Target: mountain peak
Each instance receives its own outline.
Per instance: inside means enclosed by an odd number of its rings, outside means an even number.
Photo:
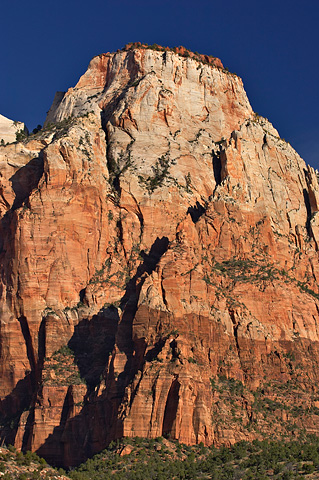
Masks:
[[[230,445],[237,441],[258,439],[319,432],[318,408],[319,388],[319,288],[319,188],[317,176],[268,121],[253,112],[240,78],[221,68],[215,61],[200,62],[182,49],[177,53],[165,48],[131,44],[121,51],[95,56],[76,85],[55,98],[44,129],[17,144],[0,147],[1,162],[0,243],[1,376],[0,389],[0,419],[2,439],[23,449],[33,449],[54,464],[73,466],[120,437],[167,437],[187,444]]]
[[[122,51],[128,51],[138,49],[148,49],[156,51],[165,52],[169,51],[177,54],[183,57],[187,58],[191,58],[205,64],[209,64],[220,68],[224,68],[221,60],[213,56],[191,51],[185,47],[181,46],[175,47],[164,47],[157,44],[150,45],[143,43],[137,42],[133,42],[125,45]]]

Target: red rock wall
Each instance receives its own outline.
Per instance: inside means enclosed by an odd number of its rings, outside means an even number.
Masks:
[[[280,136],[268,121],[253,114],[240,79],[218,68],[167,52],[137,49],[95,57],[77,85],[56,101],[49,113],[46,129],[24,143],[0,147],[1,183],[1,302],[0,345],[2,438],[20,448],[36,450],[54,464],[75,465],[120,436],[170,436],[186,443],[218,444],[301,431],[318,432],[317,398],[318,326],[318,243],[317,224],[318,184],[316,174]]]

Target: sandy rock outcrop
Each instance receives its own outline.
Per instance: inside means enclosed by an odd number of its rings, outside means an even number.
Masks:
[[[23,142],[0,148],[1,186],[1,240],[0,409],[3,439],[23,449],[34,449],[54,464],[74,465],[106,446],[112,440],[122,436],[171,437],[186,443],[222,444],[303,430],[318,432],[318,375],[319,295],[317,280],[319,274],[317,217],[319,188],[316,174],[280,136],[271,123],[253,113],[240,78],[226,71],[220,62],[163,49],[153,50],[141,45],[95,57],[75,87],[57,95],[48,115],[45,129]]]
[[[16,141],[16,134],[19,132],[26,132],[26,129],[24,123],[16,121],[13,121],[0,114],[0,141],[2,144],[11,143]]]

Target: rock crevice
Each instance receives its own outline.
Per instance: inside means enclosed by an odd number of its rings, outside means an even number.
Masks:
[[[140,45],[95,57],[77,85],[55,99],[43,130],[17,144],[0,146],[0,271],[0,409],[1,439],[20,448],[35,450],[53,464],[72,467],[121,436],[171,437],[186,443],[225,444],[272,435],[282,439],[293,427],[295,433],[319,432],[318,401],[319,341],[317,328],[319,307],[318,220],[318,185],[316,174],[279,135],[270,122],[253,113],[240,78],[224,70],[218,59],[161,49],[153,50]]]

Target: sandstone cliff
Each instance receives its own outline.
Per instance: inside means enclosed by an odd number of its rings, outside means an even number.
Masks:
[[[139,46],[95,57],[75,87],[57,95],[48,115],[45,129],[22,142],[0,147],[1,189],[1,237],[0,409],[3,439],[23,449],[33,449],[54,464],[73,465],[105,447],[111,440],[122,436],[171,437],[186,443],[224,444],[271,435],[319,431],[318,350],[319,321],[318,264],[319,220],[319,189],[316,175],[267,120],[253,113],[240,78],[224,69],[220,61],[173,52]]]
[[[7,118],[0,114],[0,140],[1,144],[9,143],[17,141],[16,140],[16,134],[19,132],[26,132],[26,130],[25,125],[21,122],[13,121]]]

